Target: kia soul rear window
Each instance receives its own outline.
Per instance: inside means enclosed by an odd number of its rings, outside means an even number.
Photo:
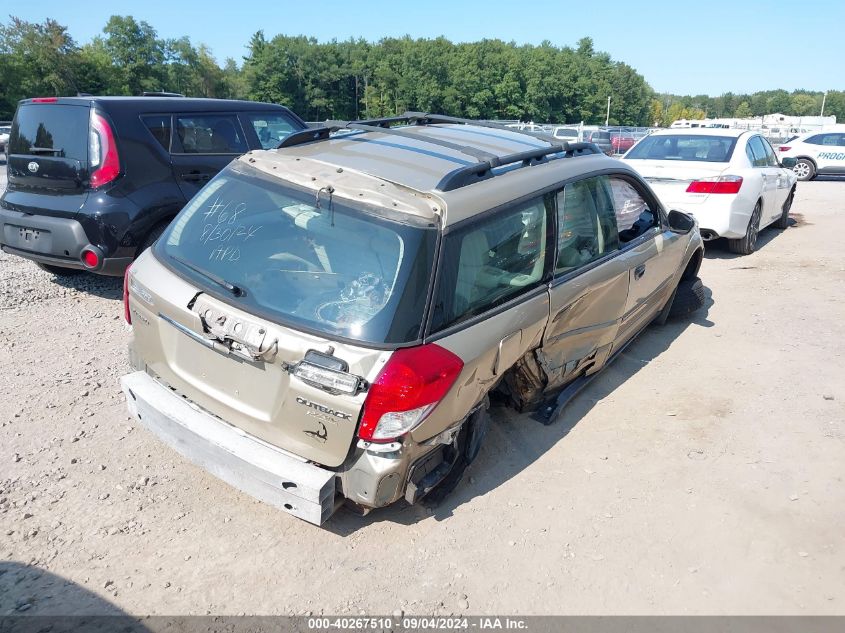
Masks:
[[[224,170],[191,200],[159,241],[156,254],[177,271],[219,297],[246,310],[282,324],[362,342],[386,344],[412,342],[420,337],[426,298],[432,270],[436,232],[435,227],[413,226],[379,217],[372,209],[352,205],[323,191],[318,202],[314,194],[265,176],[251,167],[239,163]]]
[[[48,103],[44,104],[24,104],[18,108],[9,141],[9,154],[52,156],[78,160],[83,163],[88,163],[88,122],[90,110],[87,106],[79,106]]]

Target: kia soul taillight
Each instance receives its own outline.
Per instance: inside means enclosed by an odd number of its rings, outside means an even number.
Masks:
[[[358,435],[363,440],[377,442],[390,442],[411,431],[425,419],[445,396],[454,384],[463,368],[463,361],[453,353],[435,344],[428,344],[419,347],[405,348],[395,351],[370,387],[364,405]]]
[[[114,133],[111,126],[105,118],[95,110],[91,109],[89,129],[89,151],[90,187],[95,188],[100,187],[116,179],[120,172],[121,167]]]

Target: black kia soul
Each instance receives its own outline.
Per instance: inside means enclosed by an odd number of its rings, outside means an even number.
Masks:
[[[5,252],[33,260],[44,269],[62,275],[83,269],[107,275],[121,275],[137,255],[153,243],[170,221],[194,194],[232,159],[252,149],[274,149],[288,133],[306,128],[306,124],[285,106],[242,101],[169,97],[48,97],[20,101],[9,137],[7,163],[8,186],[0,201],[0,245]]]

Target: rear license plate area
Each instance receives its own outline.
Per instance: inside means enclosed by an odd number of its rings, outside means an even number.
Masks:
[[[47,230],[35,228],[10,225],[5,225],[5,233],[6,243],[12,247],[30,251],[45,252],[50,252],[52,240],[51,232]]]

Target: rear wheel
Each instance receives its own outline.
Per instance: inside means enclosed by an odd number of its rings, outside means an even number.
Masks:
[[[38,267],[46,272],[59,276],[73,276],[86,272],[81,269],[71,268],[56,266],[39,262],[35,262]]]
[[[800,181],[808,181],[813,179],[816,174],[816,168],[812,161],[803,158],[798,160],[793,169],[794,172]]]
[[[779,229],[787,229],[789,226],[789,214],[793,202],[795,190],[792,189],[784,203],[781,216],[778,219],[774,224],[775,227]]]
[[[754,252],[759,233],[759,229],[762,207],[759,200],[755,206],[749,221],[745,236],[739,239],[734,239],[728,240],[728,245],[731,252],[743,255],[747,255]]]

